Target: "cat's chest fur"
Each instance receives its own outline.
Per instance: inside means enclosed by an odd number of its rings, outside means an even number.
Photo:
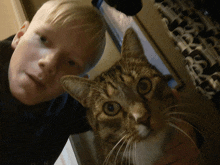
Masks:
[[[151,139],[142,140],[142,141],[135,143],[126,142],[122,141],[116,145],[117,144],[110,144],[102,143],[99,138],[96,138],[96,157],[99,162],[99,164],[110,165],[119,165],[123,164],[123,165],[127,164],[132,165],[151,165],[158,160],[163,156],[163,147],[166,142],[165,138],[166,134],[165,132],[161,132],[161,134],[159,134],[158,138],[155,137]]]
[[[134,153],[137,156],[135,157],[134,155],[133,160],[134,164],[139,165],[145,164],[147,165],[151,165],[155,162],[161,157],[163,156],[163,146],[165,142],[165,133],[163,132],[160,134],[158,134],[159,136],[152,139],[150,139],[140,142],[136,144],[136,148],[133,152],[136,150],[136,154]],[[126,157],[129,161],[129,157],[130,156]]]
[[[134,165],[152,165],[163,156],[164,148],[169,138],[170,139],[171,138],[173,129],[167,127],[154,135],[150,135],[146,138],[136,142],[132,141],[132,138],[127,139],[125,138],[120,140],[116,143],[111,143],[108,141],[103,140],[99,138],[99,134],[95,139],[96,143],[97,159],[99,160],[99,164],[110,165],[122,165],[120,164],[127,165],[125,164]]]
[[[165,130],[162,131],[155,136],[154,137],[150,137],[137,143],[135,143],[130,146],[128,146],[126,151],[124,155],[124,158],[126,162],[129,162],[135,165],[153,165],[153,163],[160,159],[163,155],[163,146],[165,145],[166,141],[166,137],[167,137],[169,133],[168,133],[169,131],[165,129]]]

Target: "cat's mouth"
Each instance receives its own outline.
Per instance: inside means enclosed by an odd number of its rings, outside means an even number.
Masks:
[[[145,125],[141,124],[140,124],[136,126],[136,130],[138,131],[138,135],[141,137],[147,137],[148,135],[149,133],[150,135],[151,130],[150,132],[150,128],[149,130]]]
[[[135,126],[134,136],[137,141],[140,141],[146,139],[152,134],[152,130],[150,129],[146,126],[142,124],[139,124]]]

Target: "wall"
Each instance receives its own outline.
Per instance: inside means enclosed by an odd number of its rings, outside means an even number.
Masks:
[[[41,5],[47,1],[48,0],[27,0],[29,1],[25,0],[21,0],[21,1],[26,9],[28,9],[26,12],[28,19],[29,20],[31,20],[36,11],[40,8]],[[83,4],[87,5],[91,5],[91,0],[80,0]]]
[[[96,66],[95,68],[94,68],[88,73],[91,79],[92,79],[98,75],[105,70],[106,70],[110,67],[119,59],[120,59],[120,54],[111,38],[109,34],[107,32],[106,35],[106,45],[103,56],[102,57],[99,62]]]
[[[7,0],[0,0],[0,32],[0,40],[2,40],[15,33],[16,33],[19,28],[19,25],[17,21],[16,16],[13,9],[13,5],[12,5],[11,1]]]

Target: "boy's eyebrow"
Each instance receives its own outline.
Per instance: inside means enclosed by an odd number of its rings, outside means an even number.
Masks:
[[[55,26],[51,27],[48,23],[48,26],[47,24],[43,25],[41,23],[40,28],[36,28],[36,31],[46,33],[55,33],[56,28],[53,27]]]
[[[44,27],[46,28],[42,27],[44,28],[36,29],[36,32],[45,33],[52,33],[53,31],[54,30]]]

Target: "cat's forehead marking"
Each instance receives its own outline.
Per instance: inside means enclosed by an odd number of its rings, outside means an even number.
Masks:
[[[112,96],[115,92],[115,91],[117,88],[111,83],[107,83],[107,89],[106,87],[108,96]]]
[[[136,71],[132,70],[131,73],[131,74],[134,78],[134,79],[138,77],[138,75]]]
[[[118,85],[116,81],[115,83],[115,80],[110,78],[106,80],[106,92],[107,96],[109,96],[110,97],[118,91]]]
[[[138,121],[138,119],[142,116],[138,113],[132,113],[133,116],[136,122]]]
[[[122,81],[125,82],[129,83],[133,81],[134,79],[134,77],[130,75],[122,74],[121,77]]]

